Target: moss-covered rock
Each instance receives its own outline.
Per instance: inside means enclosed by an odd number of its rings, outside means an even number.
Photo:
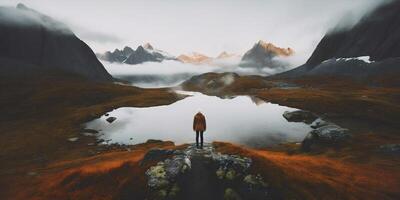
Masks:
[[[231,169],[230,169],[226,172],[225,177],[227,180],[234,180],[235,179],[237,174],[235,170]]]
[[[253,187],[268,187],[268,185],[259,174],[255,175],[249,174],[250,175],[245,176],[243,180],[244,183]]]
[[[226,190],[225,188],[224,196],[224,200],[240,200],[242,199],[238,193],[231,188],[227,188]]]
[[[218,178],[219,179],[224,179],[225,175],[225,170],[224,169],[220,167],[221,168],[218,168],[217,172],[216,170],[216,175]]]
[[[171,188],[168,194],[168,197],[171,198],[175,198],[178,194],[180,191],[180,186],[179,188],[178,184],[175,183]]]
[[[146,172],[146,174],[148,177],[148,185],[152,188],[158,189],[160,188],[164,188],[168,186],[169,182],[167,179],[166,173],[163,162],[159,162],[156,166],[153,166],[149,168]]]

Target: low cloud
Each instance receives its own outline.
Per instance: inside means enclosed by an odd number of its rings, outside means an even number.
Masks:
[[[63,34],[74,34],[68,27],[68,26],[63,23],[53,19],[46,15],[37,12],[29,8],[22,4],[18,4],[17,8],[13,7],[4,6],[0,8],[0,23],[4,24],[8,24],[14,26],[41,26],[49,30],[59,32]]]
[[[71,28],[76,34],[79,37],[83,40],[89,42],[93,42],[102,44],[105,43],[111,43],[118,44],[124,41],[123,40],[123,39],[115,35],[98,31],[94,31],[77,25],[70,23],[72,24],[69,24]]]
[[[368,4],[361,6],[358,7],[358,8],[351,11],[348,11],[342,14],[338,20],[337,19],[331,19],[336,21],[337,20],[336,25],[335,25],[329,28],[327,32],[336,32],[350,29],[356,25],[363,18],[369,15],[370,14],[379,7],[389,3],[393,1],[394,0],[378,0],[370,2]]]
[[[225,62],[222,60],[218,60],[217,63],[203,64],[196,64],[184,63],[177,61],[168,60],[159,63],[157,62],[148,62],[136,65],[132,65],[117,63],[110,63],[105,61],[101,61],[109,73],[113,75],[114,77],[129,81],[135,86],[144,87],[165,87],[176,86],[195,75],[197,75],[209,72],[215,72],[219,73],[226,72],[233,72],[242,75],[268,75],[283,71],[286,69],[272,69],[267,67],[261,68],[239,67],[239,60],[228,60]],[[228,77],[227,82],[231,81]]]

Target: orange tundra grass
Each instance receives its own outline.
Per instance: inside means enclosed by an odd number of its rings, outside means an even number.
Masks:
[[[254,162],[251,171],[262,174],[267,182],[273,186],[281,190],[287,195],[286,198],[290,199],[294,198],[299,199],[395,199],[400,197],[400,170],[393,170],[375,167],[371,165],[350,163],[321,156],[299,155],[289,155],[285,153],[251,149],[228,143],[215,142],[216,149],[222,153],[235,154],[251,157]]]

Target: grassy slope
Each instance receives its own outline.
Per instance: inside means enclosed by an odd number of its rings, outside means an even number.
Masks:
[[[378,121],[397,125],[400,117],[400,88],[396,87],[370,87],[363,83],[344,78],[332,78],[328,77],[320,78],[309,78],[293,80],[271,80],[258,76],[241,76],[235,79],[234,83],[224,86],[218,85],[217,88],[210,87],[208,83],[220,78],[222,74],[214,73],[202,74],[203,84],[197,85],[189,81],[185,82],[182,86],[184,89],[201,92],[206,94],[222,96],[229,95],[253,95],[270,102],[292,107],[308,110],[322,115],[326,115],[330,117],[342,117],[357,118]],[[276,86],[280,82],[293,83],[300,87],[296,89],[284,89]]]
[[[315,152],[307,154],[300,151],[298,145],[288,144],[271,150],[275,151],[257,150],[245,150],[241,152],[234,148],[226,148],[224,152],[233,154],[238,153],[253,157],[257,160],[258,170],[264,171],[265,175],[283,189],[288,194],[297,199],[299,195],[306,199],[394,199],[399,198],[399,171],[400,159],[394,156],[388,156],[378,152],[378,147],[383,144],[400,143],[400,138],[398,122],[400,118],[400,89],[395,87],[370,87],[365,84],[346,79],[312,78],[293,80],[264,80],[260,77],[245,77],[239,78],[232,84],[218,91],[222,95],[253,95],[266,101],[286,106],[312,111],[350,130],[354,137],[340,147],[325,147]],[[294,89],[284,89],[274,86],[274,82],[292,82],[301,87]],[[187,85],[191,89],[207,93],[211,91],[206,88],[198,88]]]
[[[284,89],[274,88],[267,90],[262,90],[255,92],[255,95],[268,101],[288,106],[309,110],[316,113],[332,117],[336,116],[372,120],[395,125],[400,117],[400,88],[388,87],[369,87],[347,79],[326,79],[312,79],[294,80],[294,82],[302,87],[298,89]]]
[[[60,199],[64,198],[83,199],[107,199],[129,197],[142,198],[146,191],[143,174],[146,168],[139,166],[139,161],[148,149],[158,145],[138,146],[131,153],[120,149],[102,150],[95,146],[90,146],[86,144],[95,140],[90,137],[80,136],[80,124],[96,117],[114,108],[125,106],[146,106],[172,103],[179,98],[164,90],[158,89],[150,90],[104,83],[92,83],[73,78],[57,79],[47,77],[33,80],[14,81],[0,79],[1,92],[0,98],[3,108],[0,118],[0,154],[2,162],[1,168],[0,196],[11,199],[24,199],[36,197],[40,199]],[[309,87],[303,80],[304,89],[286,90],[263,86],[259,87],[260,80],[255,81],[250,77],[245,77],[236,84],[229,87],[230,94],[251,94],[272,102],[309,110],[322,114],[339,121],[354,118],[383,121],[383,127],[356,137],[351,146],[337,151],[314,155],[301,154],[288,155],[284,153],[248,149],[228,144],[219,144],[218,149],[225,153],[251,156],[255,162],[253,169],[256,173],[261,173],[275,186],[285,191],[289,198],[326,199],[374,199],[397,198],[400,178],[398,169],[399,161],[392,158],[385,158],[379,155],[363,160],[371,151],[367,150],[384,143],[400,141],[396,129],[387,129],[385,124],[392,124],[393,120],[387,120],[389,116],[395,119],[398,115],[399,90],[395,88],[370,88],[359,86],[322,85],[318,88]],[[80,140],[74,143],[68,142],[66,138],[79,136]],[[157,144],[172,149],[171,143]],[[360,132],[370,129],[361,126]],[[33,171],[39,175],[26,175]],[[356,154],[356,159],[346,159]],[[88,153],[101,151],[98,155]]]
[[[159,143],[149,143],[138,145],[131,147],[131,151],[122,150],[120,151],[116,150],[89,157],[76,159],[65,160],[58,162],[54,162],[41,168],[39,171],[42,175],[33,177],[29,180],[24,179],[16,180],[17,184],[10,188],[10,199],[107,199],[144,199],[148,191],[147,183],[145,175],[145,171],[157,161],[149,162],[143,165],[140,162],[147,151],[152,148],[166,148],[164,149],[178,148],[171,142],[161,142]],[[36,187],[28,187],[33,184]]]
[[[279,190],[285,194],[285,199],[395,199],[400,197],[398,189],[400,185],[400,173],[395,166],[383,168],[379,166],[346,162],[321,156],[297,155],[289,155],[285,153],[251,149],[229,143],[215,142],[214,145],[219,152],[229,154],[236,154],[253,158],[251,173],[262,175],[271,187]],[[140,163],[144,155],[149,149],[154,147],[171,149],[182,148],[178,146],[174,146],[170,141],[160,143],[149,143],[137,145],[130,151],[113,151],[94,156],[76,159],[69,159],[51,163],[39,169],[40,176],[33,176],[29,179],[21,177],[10,191],[14,194],[11,199],[69,199],[144,199],[148,193],[146,185],[145,171],[158,160],[141,165]]]
[[[348,157],[351,159],[367,159],[371,156],[381,156],[376,154],[376,149],[380,144],[396,143],[400,142],[399,126],[398,119],[400,119],[400,88],[390,87],[370,87],[362,83],[343,78],[312,78],[292,80],[270,80],[257,76],[241,76],[235,80],[232,84],[217,89],[209,88],[205,85],[201,88],[190,83],[183,84],[184,88],[201,92],[212,95],[217,91],[219,96],[230,95],[252,95],[269,102],[291,107],[312,111],[346,128],[350,129],[354,136],[349,145],[337,152],[330,153],[337,157]],[[297,89],[285,89],[274,86],[279,82],[292,82],[299,86]],[[212,80],[218,79],[219,75],[215,73],[211,73],[204,77],[206,83]]]
[[[232,154],[236,154],[251,157],[254,162],[251,171],[262,174],[266,179],[268,183],[284,192],[287,199],[396,199],[400,197],[400,172],[396,165],[383,168],[379,166],[346,162],[321,156],[297,155],[290,155],[280,152],[274,152],[263,150],[250,149],[227,143],[218,142],[214,143],[217,150],[223,153]]]
[[[90,146],[86,144],[95,142],[95,138],[81,136],[81,124],[97,117],[115,108],[126,106],[151,106],[169,104],[181,98],[165,89],[142,89],[134,87],[118,85],[110,83],[100,83],[88,82],[76,77],[47,74],[20,80],[4,78],[0,79],[0,100],[2,107],[2,115],[0,115],[0,156],[1,160],[0,173],[0,195],[4,196],[11,191],[13,181],[29,180],[31,178],[27,174],[51,163],[61,160],[78,159],[91,156],[100,152],[108,151],[109,149],[102,149],[97,146]],[[78,142],[68,142],[69,137],[79,137]]]

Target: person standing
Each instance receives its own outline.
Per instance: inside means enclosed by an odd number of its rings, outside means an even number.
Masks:
[[[199,111],[194,117],[193,125],[193,129],[196,133],[196,147],[199,148],[199,136],[201,140],[201,144],[200,148],[203,148],[203,133],[205,132],[206,128],[206,120],[204,115]]]

